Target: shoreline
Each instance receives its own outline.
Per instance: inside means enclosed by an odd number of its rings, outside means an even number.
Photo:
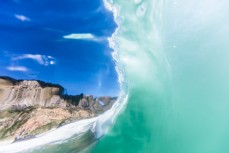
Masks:
[[[11,153],[17,152],[26,151],[24,150],[34,149],[37,147],[54,143],[60,143],[63,141],[65,141],[70,138],[74,136],[74,135],[78,135],[86,132],[94,127],[98,117],[94,117],[94,118],[80,120],[72,123],[70,123],[60,127],[39,135],[37,135],[37,137],[32,139],[21,141],[13,143],[10,141],[0,141],[0,152],[2,153],[13,152]],[[22,148],[21,146],[23,145],[24,147]]]
[[[62,86],[37,80],[18,80],[8,77],[0,77],[0,138],[2,141],[7,140],[15,142],[24,141],[36,137],[40,134],[44,133],[70,123],[77,121],[96,117],[110,109],[117,99],[117,97],[96,97],[96,98],[91,95],[85,95],[82,93],[79,95],[68,95],[63,93],[64,89]]]

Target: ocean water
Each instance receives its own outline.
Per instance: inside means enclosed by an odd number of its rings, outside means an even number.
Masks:
[[[108,0],[104,2],[109,10],[113,11],[118,27],[112,37],[109,39],[110,45],[114,50],[113,57],[116,63],[116,69],[119,75],[119,81],[121,88],[120,100],[116,104],[110,111],[102,116],[96,121],[91,129],[85,133],[63,141],[37,148],[30,152],[61,153],[89,152],[96,153],[213,153],[229,153],[229,147],[229,63],[229,22],[228,18],[229,14],[229,1],[223,0],[173,0],[169,1],[161,0]]]
[[[98,142],[90,152],[96,153],[104,152],[115,153],[229,153],[229,84],[229,34],[229,2],[225,0],[173,0],[169,1],[161,0],[135,0],[127,1],[119,0],[109,1],[116,13],[116,20],[119,24],[119,28],[117,34],[113,36],[119,56],[117,62],[123,64],[125,75],[125,81],[128,86],[129,98],[125,109],[119,116],[111,131]]]

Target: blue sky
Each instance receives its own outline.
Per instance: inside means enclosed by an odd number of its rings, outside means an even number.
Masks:
[[[0,75],[9,76],[18,79],[37,79],[49,82],[61,84],[67,89],[68,94],[77,94],[82,92],[86,94],[101,95],[118,95],[119,87],[117,80],[117,75],[114,66],[114,62],[111,55],[112,49],[109,48],[107,38],[112,35],[116,27],[112,13],[105,9],[101,0],[66,0],[62,1],[52,0],[5,0],[0,2]]]

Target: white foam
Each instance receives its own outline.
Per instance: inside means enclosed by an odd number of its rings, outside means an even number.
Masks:
[[[135,4],[138,4],[142,2],[142,0],[134,0]]]
[[[91,129],[95,133],[97,138],[98,138],[107,133],[110,128],[116,120],[118,115],[123,110],[126,105],[128,99],[128,95],[126,92],[126,88],[123,66],[118,63],[119,58],[118,55],[118,46],[114,36],[118,36],[119,28],[121,24],[121,20],[118,19],[118,14],[119,10],[117,6],[111,5],[112,1],[104,0],[104,4],[107,9],[113,12],[114,18],[118,26],[110,39],[108,37],[109,45],[113,50],[112,56],[116,64],[115,68],[118,74],[118,77],[121,88],[121,91],[118,100],[114,104],[111,109],[107,111],[103,114],[95,118],[82,120],[77,122],[66,125],[55,130],[51,131],[36,138],[29,140],[6,145],[0,147],[0,153],[12,153],[21,152],[25,150],[31,149],[48,144],[56,143],[60,143],[72,137],[77,134],[81,134]],[[64,38],[69,39],[94,39],[94,36],[89,34],[90,35],[69,34],[71,35],[64,36]]]
[[[125,85],[124,70],[120,64],[118,64],[118,58],[119,60],[118,53],[119,49],[118,44],[115,40],[115,38],[118,34],[120,30],[121,22],[122,21],[118,19],[118,15],[120,10],[119,11],[119,7],[114,5],[112,0],[108,1],[110,0],[103,0],[104,4],[107,9],[108,10],[112,12],[114,17],[114,21],[115,21],[117,25],[117,29],[116,27],[115,31],[109,39],[108,37],[109,46],[113,49],[112,56],[114,60],[116,66],[115,67],[116,70],[118,74],[118,80],[121,87],[124,83]]]
[[[114,50],[112,54],[112,56],[116,64],[116,66],[115,68],[118,74],[118,77],[119,83],[121,87],[121,91],[119,97],[111,109],[107,110],[106,112],[99,116],[92,130],[95,132],[97,138],[101,137],[102,136],[108,132],[111,127],[115,122],[119,113],[125,108],[128,99],[128,95],[126,92],[125,86],[126,86],[125,82],[124,71],[123,67],[118,62],[119,59],[118,54],[119,49],[118,44],[115,40],[115,38],[118,34],[120,28],[121,22],[117,17],[118,17],[118,13],[119,11],[118,7],[113,4],[112,5],[113,1],[103,0],[104,4],[107,9],[113,12],[114,18],[115,21],[118,26],[115,31],[109,39],[108,37],[109,46]]]
[[[70,124],[68,124],[57,129],[41,135],[36,138],[25,141],[22,141],[6,145],[2,146],[0,146],[0,153],[15,153],[20,152],[34,148],[40,146],[48,144],[61,142],[68,139],[77,134],[81,134],[89,130],[93,127],[93,125],[97,119],[98,118],[90,118],[92,119],[87,119],[78,121]]]
[[[112,107],[112,108],[108,110],[104,113],[99,116],[92,130],[94,132],[95,132],[97,138],[101,137],[102,136],[108,132],[111,127],[114,123],[117,117],[117,116],[124,107],[127,101],[128,97],[128,95],[127,95],[123,92],[124,93],[120,93],[120,95],[118,99]]]

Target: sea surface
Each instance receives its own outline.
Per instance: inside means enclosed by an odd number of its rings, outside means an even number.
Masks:
[[[172,0],[168,1],[164,0],[108,0],[104,2],[107,9],[113,12],[115,21],[118,27],[109,41],[110,48],[113,48],[113,57],[118,75],[121,90],[120,99],[112,109],[106,114],[100,116],[91,129],[87,132],[67,140],[37,148],[37,149],[30,152],[49,153],[55,152],[60,153],[90,152],[95,153],[214,153],[229,153],[229,147],[229,46],[229,19],[229,1],[223,0]]]

